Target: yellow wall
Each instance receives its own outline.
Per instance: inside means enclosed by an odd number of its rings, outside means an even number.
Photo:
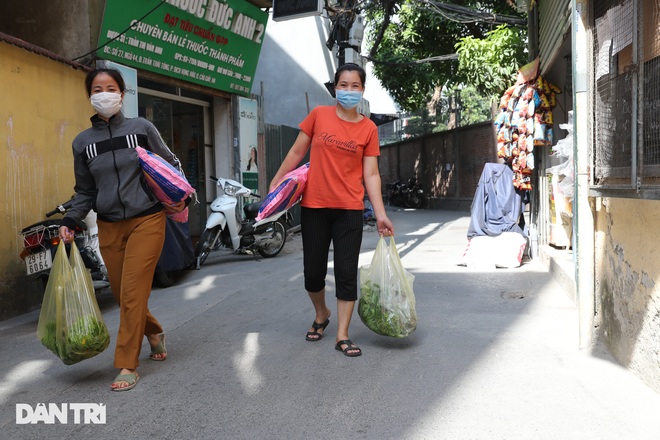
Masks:
[[[601,331],[611,351],[617,359],[641,377],[647,383],[660,392],[660,361],[657,354],[660,350],[660,341],[657,337],[660,331],[660,241],[656,238],[660,227],[660,201],[602,198],[596,202],[596,262],[595,273],[598,308],[600,315]]]
[[[71,142],[78,133],[89,126],[89,118],[93,113],[84,89],[85,72],[0,41],[0,142],[4,143],[0,157],[0,219],[4,232],[0,245],[0,320],[35,307],[41,299],[38,286],[25,275],[25,266],[18,256],[23,247],[19,233],[22,228],[43,219],[46,212],[73,195],[73,171]]]

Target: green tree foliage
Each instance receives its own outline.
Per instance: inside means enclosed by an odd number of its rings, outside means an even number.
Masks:
[[[491,107],[493,100],[486,96],[473,85],[469,85],[459,90],[457,95],[460,114],[459,125],[462,126],[474,124],[491,120],[492,116],[491,111]]]
[[[441,13],[420,0],[371,0],[365,7],[369,31],[367,38],[369,48],[368,57],[374,64],[374,73],[403,111],[411,111],[422,108],[428,104],[437,90],[471,84],[471,74],[467,66],[459,71],[459,59],[430,62],[415,62],[429,58],[456,53],[456,45],[466,38],[483,39],[496,27],[492,24],[481,21],[454,21],[452,14]],[[452,0],[452,4],[474,8],[475,10],[521,17],[506,0]],[[524,38],[517,40],[503,38],[499,40],[519,44],[512,52],[516,54],[524,53]],[[471,39],[462,49],[464,54],[468,55],[476,52],[476,43]],[[482,85],[488,81],[482,72],[478,72]],[[491,56],[489,60],[497,60],[497,56]],[[519,64],[525,64],[523,58]],[[482,54],[482,60],[487,58]],[[522,35],[521,31],[514,32]]]
[[[459,63],[457,75],[461,80],[472,85],[480,92],[487,96],[495,96],[499,95],[514,83],[517,75],[518,68],[523,65],[526,57],[522,30],[501,25],[486,34],[486,38],[478,39],[471,36],[465,37],[456,45],[459,58]]]
[[[403,137],[414,137],[430,133],[445,131],[451,127],[470,125],[488,121],[492,119],[491,110],[492,100],[487,99],[473,86],[447,88],[442,94],[435,108],[435,116],[431,116],[427,108],[410,113],[406,113],[401,116],[406,120],[406,124],[399,135]],[[399,141],[398,137],[392,141]],[[453,116],[454,122],[450,121]]]

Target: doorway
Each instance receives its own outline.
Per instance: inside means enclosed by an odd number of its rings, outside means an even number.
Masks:
[[[210,127],[207,127],[209,119],[210,106],[209,102],[154,90],[140,88],[138,98],[139,116],[146,118],[154,124],[159,131],[163,139],[180,161],[183,170],[188,181],[195,189],[199,203],[189,205],[189,226],[191,236],[199,236],[204,229],[206,218],[206,187],[204,138]]]

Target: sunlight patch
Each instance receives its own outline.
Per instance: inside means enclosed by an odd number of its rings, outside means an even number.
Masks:
[[[206,276],[197,284],[193,286],[186,288],[184,292],[184,299],[189,300],[197,299],[204,293],[208,292],[214,288],[214,283],[218,276]]]
[[[415,231],[405,234],[407,236],[428,236],[432,234],[440,225],[440,223],[429,223],[429,224]]]
[[[256,367],[256,362],[260,349],[258,343],[259,333],[250,333],[246,335],[242,352],[236,354],[233,359],[234,367],[240,383],[249,396],[257,393],[264,381],[262,376],[258,371]]]
[[[7,372],[4,379],[0,380],[0,405],[6,404],[9,397],[10,396],[19,389],[23,389],[25,384],[29,382],[34,382],[36,376],[41,374],[51,362],[46,360],[35,360],[33,361],[28,361],[20,364]]]

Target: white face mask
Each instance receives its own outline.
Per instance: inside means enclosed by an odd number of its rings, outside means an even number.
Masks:
[[[122,96],[120,93],[106,92],[102,92],[91,95],[90,100],[92,105],[98,114],[106,118],[109,118],[119,112],[122,106]]]

